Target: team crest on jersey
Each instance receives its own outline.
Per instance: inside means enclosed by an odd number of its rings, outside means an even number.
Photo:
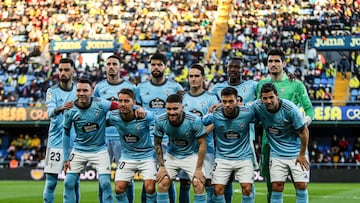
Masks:
[[[185,132],[185,137],[189,137],[190,136],[190,132],[188,131]]]
[[[243,129],[244,127],[244,123],[242,121],[240,124],[240,128]]]
[[[32,169],[30,173],[32,178],[32,179],[37,180],[39,180],[43,178],[44,176],[44,171],[40,169]]]
[[[242,91],[245,92],[246,92],[247,87],[246,89],[246,87],[242,87]]]
[[[136,131],[140,133],[142,128],[141,126],[143,125],[139,124],[137,125],[136,126]]]
[[[47,101],[51,100],[52,96],[50,92],[49,91],[46,95],[46,99]]]

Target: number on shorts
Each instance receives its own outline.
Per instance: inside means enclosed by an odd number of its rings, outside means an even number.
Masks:
[[[74,157],[74,153],[73,152],[70,156],[69,161],[72,161]]]
[[[51,152],[50,156],[50,160],[53,161],[60,161],[61,155],[60,153]]]
[[[121,162],[120,162],[118,167],[119,169],[123,169],[125,165],[125,162],[123,161]]]
[[[214,173],[216,171],[217,163],[214,163],[213,170]]]

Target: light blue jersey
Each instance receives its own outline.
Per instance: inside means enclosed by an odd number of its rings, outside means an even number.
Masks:
[[[182,86],[176,82],[172,80],[168,80],[166,79],[164,83],[159,85],[154,84],[150,81],[146,81],[141,83],[138,85],[138,89],[142,106],[144,109],[149,110],[153,113],[155,117],[156,117],[164,113],[165,113],[165,109],[166,99],[169,95],[178,93],[178,92],[183,90]]]
[[[218,95],[219,98],[221,98],[221,91],[226,87],[231,87],[235,88],[238,92],[238,96],[241,96],[243,99],[243,103],[246,105],[251,105],[252,103],[256,98],[256,92],[257,82],[252,80],[248,80],[243,82],[238,85],[230,85],[227,81],[223,81],[225,82],[215,84],[209,91],[214,94]]]
[[[107,100],[97,97],[92,97],[91,106],[85,109],[77,107],[79,106],[74,105],[74,107],[64,112],[64,121],[63,125],[65,129],[69,129],[73,123],[74,124],[76,133],[73,150],[81,152],[89,152],[94,153],[102,150],[106,150],[105,138],[106,116],[107,112],[109,111],[111,106],[111,102]],[[65,156],[65,160],[69,157]],[[64,145],[64,153],[65,151],[65,147]]]
[[[107,80],[103,80],[96,84],[96,85],[94,89],[94,96],[96,97],[100,97],[104,99],[110,100],[115,99],[113,100],[118,100],[118,93],[121,89],[126,88],[130,89],[134,91],[137,97],[135,100],[140,101],[136,86],[132,83],[126,80],[122,80],[119,84],[109,84]],[[106,128],[106,136],[107,140],[119,140],[120,136],[119,138],[118,132],[115,127],[111,126],[107,127]],[[108,117],[111,112],[109,110],[107,117],[108,119]]]
[[[169,138],[169,147],[167,153],[177,158],[182,159],[190,155],[198,152],[199,144],[198,146],[197,138],[200,138],[206,135],[205,127],[202,123],[201,119],[197,116],[193,114],[184,111],[183,114],[184,119],[180,126],[174,126],[169,123],[168,117],[166,113],[161,115],[155,119],[155,128],[154,135],[158,137],[162,137],[166,134]]]
[[[48,135],[48,139],[47,146],[50,148],[63,148],[62,138],[63,134],[63,124],[62,126],[63,118],[63,113],[57,114],[56,116],[54,112],[57,107],[63,106],[66,102],[70,101],[74,101],[76,98],[76,91],[75,84],[73,84],[71,90],[67,91],[62,89],[59,85],[55,85],[47,89],[46,99],[47,111],[50,119],[50,123]],[[73,141],[75,136],[75,132],[72,126],[70,134],[71,139],[70,144],[70,148],[72,148]]]
[[[214,94],[204,91],[202,94],[198,95],[193,95],[189,93],[184,94],[183,100],[183,104],[186,112],[187,111],[188,111],[197,115],[201,118],[205,115],[207,114],[208,110],[211,106],[216,104],[219,103],[218,97]],[[214,153],[214,141],[213,134],[212,132],[206,137],[207,149],[207,153]]]
[[[255,117],[253,112],[250,107],[243,106],[237,107],[239,110],[239,114],[234,118],[227,118],[223,112],[223,108],[219,109],[213,113],[207,114],[203,119],[203,123],[206,125],[214,124],[215,128],[215,132],[216,146],[215,154],[216,158],[220,158],[228,160],[252,160],[252,151],[250,143],[249,126],[250,123],[255,122]]]
[[[131,121],[124,121],[121,117],[119,113],[112,113],[109,118],[109,123],[117,129],[120,135],[120,139],[122,147],[122,154],[121,158],[125,160],[139,160],[152,159],[155,153],[154,148],[150,135],[150,126],[154,121],[154,116],[150,111],[146,111],[146,117],[139,120],[135,119]]]
[[[285,99],[280,99],[280,109],[276,113],[272,113],[268,112],[265,106],[261,100],[257,100],[252,106],[255,112],[256,117],[261,121],[264,128],[269,139],[270,151],[270,156],[277,158],[290,158],[288,159],[296,158],[299,154],[301,146],[301,139],[297,131],[301,129],[305,126],[305,122],[304,117],[299,110],[297,106],[290,101]]]

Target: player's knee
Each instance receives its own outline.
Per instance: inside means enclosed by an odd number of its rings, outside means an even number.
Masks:
[[[75,179],[66,177],[64,183],[64,187],[69,190],[73,190],[75,187],[75,182],[76,184]]]
[[[200,182],[202,181],[196,180],[194,180],[193,182],[192,180],[192,184],[194,189],[194,193],[197,194],[202,194],[204,191],[204,185]]]
[[[272,191],[279,192],[283,192],[284,188],[284,184],[286,183],[282,182],[272,182]]]
[[[171,182],[169,178],[165,178],[160,182],[158,184],[158,188],[159,192],[165,192],[169,190],[170,184]]]
[[[117,194],[121,194],[125,192],[127,187],[127,184],[123,183],[115,183],[115,193]]]
[[[252,190],[252,184],[247,183],[249,184],[244,184],[240,185],[242,186],[242,194],[245,195],[249,196],[251,194]]]
[[[111,191],[111,184],[110,175],[108,174],[101,174],[99,175],[100,187],[104,190],[108,190],[110,189]]]
[[[220,185],[216,184],[215,186],[214,184],[214,191],[215,195],[220,196],[218,195],[223,195],[224,193],[225,186],[224,185]]]
[[[303,190],[307,189],[307,183],[305,182],[295,182],[294,185],[295,183],[295,188],[298,190]]]
[[[151,194],[155,193],[155,180],[148,180],[144,182],[145,190],[145,191],[147,194]]]

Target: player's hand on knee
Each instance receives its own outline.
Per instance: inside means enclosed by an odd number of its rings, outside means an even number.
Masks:
[[[170,179],[170,177],[165,167],[163,166],[161,166],[158,171],[158,173],[156,177],[157,184],[158,183],[162,182],[164,179]]]
[[[308,160],[307,160],[305,155],[300,155],[296,158],[296,162],[295,165],[297,165],[299,163],[301,167],[301,169],[304,171],[305,170],[309,171],[310,168]]]
[[[203,185],[205,185],[206,181],[206,178],[203,173],[201,169],[196,169],[194,173],[193,180],[191,181],[196,182],[198,182]]]

